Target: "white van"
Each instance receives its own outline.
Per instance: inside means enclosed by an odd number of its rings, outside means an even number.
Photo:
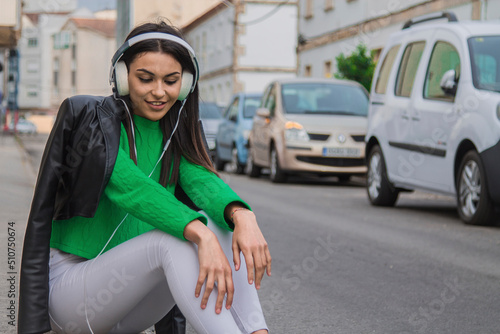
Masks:
[[[457,200],[459,215],[468,224],[490,224],[496,221],[495,209],[500,200],[500,23],[478,22],[458,22],[454,14],[448,12],[437,15],[421,17],[408,21],[401,30],[390,37],[382,53],[375,72],[371,89],[366,150],[368,170],[367,192],[371,204],[382,206],[394,206],[400,191],[419,189],[454,196]]]

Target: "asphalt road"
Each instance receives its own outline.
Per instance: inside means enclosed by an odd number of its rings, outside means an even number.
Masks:
[[[333,180],[328,182],[315,179],[298,179],[290,184],[278,185],[272,184],[265,178],[254,180],[241,176],[232,176],[226,180],[253,208],[269,242],[273,258],[273,277],[264,282],[261,295],[269,324],[275,333],[334,333],[338,334],[367,333],[500,333],[500,231],[498,227],[466,227],[458,218],[454,201],[446,197],[419,193],[403,194],[395,208],[378,208],[370,206],[362,182],[339,184]]]
[[[259,295],[272,333],[326,333],[345,334],[372,333],[437,333],[441,334],[500,333],[500,229],[496,227],[476,227],[464,225],[458,218],[454,200],[447,197],[416,192],[402,194],[395,208],[377,208],[369,205],[364,187],[364,179],[355,179],[348,183],[337,183],[335,179],[297,178],[286,184],[273,184],[264,176],[258,179],[222,173],[223,179],[252,206],[269,243],[273,259],[273,276],[265,279]],[[35,157],[34,165],[41,156],[39,147],[44,145],[41,138],[25,138],[25,147]]]

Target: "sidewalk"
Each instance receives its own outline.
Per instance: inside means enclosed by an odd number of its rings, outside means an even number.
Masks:
[[[23,148],[21,143],[15,136],[0,133],[0,220],[1,224],[0,233],[1,258],[0,263],[0,306],[1,312],[0,333],[16,333],[17,325],[17,314],[19,287],[19,275],[22,244],[36,177],[30,158]]]
[[[0,334],[17,334],[17,324],[19,289],[19,278],[22,244],[37,174],[36,167],[40,161],[33,161],[33,157],[28,154],[25,146],[30,143],[23,143],[23,139],[0,132],[0,239],[1,254],[0,265]],[[142,333],[155,333],[151,329]],[[11,247],[13,242],[15,246]],[[47,138],[39,138],[44,140]]]

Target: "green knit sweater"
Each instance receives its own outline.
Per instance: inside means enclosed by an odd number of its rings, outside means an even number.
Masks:
[[[163,147],[162,142],[163,137],[159,123],[134,115],[135,133],[138,158],[138,166],[130,159],[127,135],[122,124],[119,149],[113,172],[101,198],[99,205],[93,218],[76,217],[66,220],[53,221],[50,246],[88,259],[93,258],[102,250],[115,229],[125,216],[130,213],[104,250],[108,250],[132,238],[156,228],[184,240],[183,233],[185,226],[196,218],[206,224],[206,217],[183,204],[174,197],[174,185],[169,185],[165,188],[158,183],[161,169],[160,163],[149,179],[148,177],[160,156]],[[248,207],[221,179],[207,169],[181,158],[179,172],[179,184],[196,205],[205,211],[212,220],[223,228],[230,230],[229,222],[224,218],[224,211],[227,205],[235,201],[240,202]]]

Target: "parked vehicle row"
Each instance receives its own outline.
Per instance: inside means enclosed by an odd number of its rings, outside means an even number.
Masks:
[[[242,93],[236,94],[222,115],[223,119],[217,130],[214,160],[217,169],[241,174],[245,172],[251,177],[259,176],[263,168],[269,169],[271,182],[285,182],[288,175],[305,173],[321,175],[333,175],[347,181],[351,175],[366,174],[364,142],[366,132],[368,105],[368,93],[359,83],[345,80],[303,78],[276,80],[267,86],[264,94],[254,94]]]
[[[271,182],[285,182],[290,174],[335,175],[341,180],[348,180],[350,176],[367,173],[367,196],[372,205],[393,207],[402,191],[423,190],[456,197],[459,216],[466,224],[485,225],[497,222],[500,203],[500,123],[500,23],[486,22],[459,22],[453,13],[446,12],[412,19],[405,24],[402,30],[390,36],[382,51],[375,71],[370,94],[358,83],[345,80],[302,78],[277,80],[268,85],[263,94],[236,94],[224,114],[215,136],[214,156],[216,168],[222,171],[227,163],[231,172],[245,173],[251,177],[258,177],[264,168],[268,170]],[[445,19],[449,22],[434,22]]]

